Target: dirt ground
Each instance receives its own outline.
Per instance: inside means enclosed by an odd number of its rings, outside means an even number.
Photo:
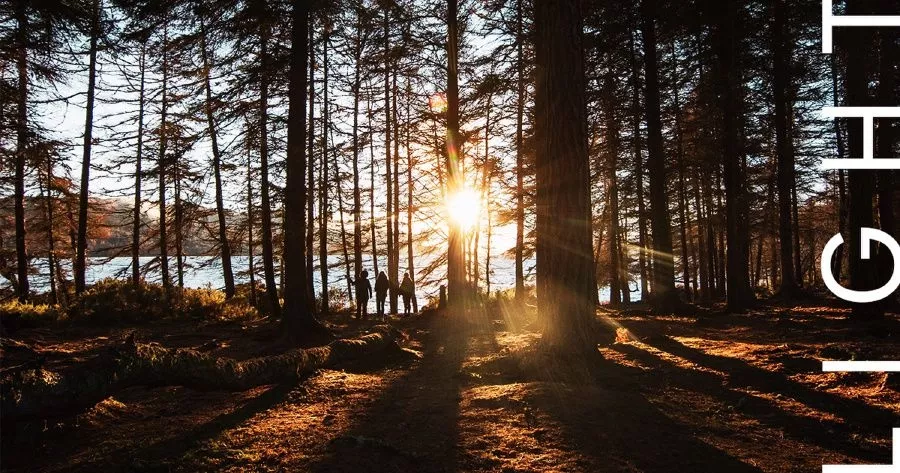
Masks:
[[[76,417],[42,425],[5,426],[0,462],[4,471],[54,472],[75,471],[257,471],[374,472],[539,471],[630,472],[819,472],[823,464],[888,464],[891,460],[891,427],[900,427],[900,396],[895,378],[886,383],[884,374],[821,373],[821,359],[900,359],[900,320],[895,316],[874,324],[849,323],[842,308],[802,307],[769,307],[743,315],[713,314],[701,317],[650,316],[636,310],[600,313],[617,329],[617,342],[601,349],[596,360],[552,360],[533,349],[539,335],[508,314],[467,322],[436,315],[393,322],[409,336],[406,346],[421,353],[421,359],[385,365],[384,360],[365,360],[334,370],[321,370],[295,386],[263,386],[244,392],[202,392],[180,387],[136,387],[121,392]],[[172,322],[139,327],[139,337],[171,346],[196,347],[216,338],[215,354],[244,358],[277,351],[277,328],[267,323],[186,325]],[[132,326],[113,329],[22,330],[14,337],[37,348],[51,364],[61,368],[84,359],[132,331]],[[364,331],[371,325],[341,319],[337,326],[347,337]]]

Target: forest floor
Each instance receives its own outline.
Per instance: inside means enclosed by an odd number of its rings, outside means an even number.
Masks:
[[[517,319],[499,314],[467,323],[436,314],[391,322],[410,337],[404,346],[422,353],[421,359],[385,365],[384,360],[365,360],[333,370],[322,370],[292,386],[264,386],[241,392],[196,391],[182,387],[136,387],[121,391],[79,416],[43,427],[44,433],[27,439],[5,430],[0,460],[4,471],[54,472],[73,471],[312,471],[321,472],[400,471],[775,472],[821,471],[821,464],[891,463],[891,427],[900,427],[900,395],[895,378],[886,384],[884,374],[821,373],[821,359],[900,359],[900,319],[895,315],[875,324],[848,323],[844,308],[801,306],[768,306],[743,315],[713,314],[701,317],[652,316],[637,310],[600,313],[619,329],[616,343],[601,349],[602,357],[589,363],[544,363],[533,347],[540,336]],[[62,367],[83,360],[137,328],[139,338],[176,347],[196,347],[216,339],[215,355],[243,358],[276,352],[277,325],[270,324],[159,322],[136,327],[20,330],[13,337],[44,353],[50,366]],[[345,337],[367,330],[372,324],[343,318],[335,322]]]

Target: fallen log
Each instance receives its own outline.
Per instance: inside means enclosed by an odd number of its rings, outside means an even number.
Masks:
[[[397,344],[398,331],[379,325],[374,332],[355,339],[339,339],[320,347],[291,350],[281,354],[242,360],[217,357],[192,349],[165,348],[155,343],[137,343],[130,337],[121,345],[111,348],[93,360],[59,373],[41,367],[17,371],[0,379],[0,416],[6,421],[56,417],[91,407],[106,398],[112,393],[127,387],[142,385],[160,386],[179,385],[201,390],[222,390],[239,391],[262,385],[290,382],[319,369],[330,367],[342,362],[373,356],[391,350],[401,350]]]

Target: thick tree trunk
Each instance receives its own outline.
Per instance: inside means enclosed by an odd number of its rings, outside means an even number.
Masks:
[[[27,369],[4,375],[0,389],[0,401],[4,414],[4,421],[50,418],[74,413],[92,406],[119,390],[132,386],[146,385],[159,386],[178,385],[200,390],[242,391],[257,386],[295,381],[317,370],[327,368],[346,361],[381,356],[390,350],[399,350],[396,332],[386,326],[376,327],[375,332],[356,339],[340,339],[323,346],[305,349],[295,349],[281,354],[243,360],[216,357],[191,349],[166,348],[156,344],[135,343],[131,340],[100,354],[97,358],[63,372],[55,372],[41,368]]]
[[[458,71],[458,21],[457,0],[449,0],[447,14],[448,36],[447,42],[448,62],[447,113],[447,167],[448,193],[452,195],[464,187],[464,178],[461,171],[461,164],[464,159],[462,147],[463,143],[460,133]],[[448,231],[448,303],[451,309],[458,309],[465,305],[465,301],[467,297],[465,268],[464,237],[462,230],[459,226],[451,222]]]
[[[218,224],[218,237],[221,257],[226,298],[234,297],[235,287],[231,258],[231,248],[227,233],[224,203],[223,198],[221,167],[221,152],[218,145],[218,139],[215,121],[210,76],[213,63],[207,48],[207,35],[205,25],[201,18],[201,50],[204,70],[205,112],[213,157],[213,171],[216,208]]]
[[[552,349],[596,351],[595,301],[597,292],[592,249],[591,213],[585,82],[583,55],[584,47],[580,1],[564,2],[549,0],[535,0],[535,29],[536,89],[535,108],[537,211],[537,275],[538,313],[543,322],[543,342]]]
[[[648,143],[649,147],[648,164],[650,190],[651,224],[653,239],[653,276],[652,299],[654,306],[661,309],[670,308],[677,299],[674,280],[674,263],[667,193],[666,162],[662,134],[660,96],[657,59],[657,47],[655,30],[656,0],[641,0],[641,28],[644,47],[646,86],[646,107],[648,130]]]
[[[261,226],[262,233],[261,238],[263,264],[266,292],[273,315],[280,316],[281,310],[275,276],[271,208],[269,184],[268,141],[268,107],[269,83],[268,72],[269,63],[268,50],[269,32],[263,20],[259,32],[260,47],[259,60],[261,73],[260,78],[260,91],[258,125],[260,152],[260,162]]]
[[[85,278],[87,243],[87,224],[89,205],[89,189],[92,145],[93,141],[93,118],[95,95],[96,73],[96,60],[98,45],[100,10],[101,12],[100,0],[94,0],[92,9],[91,30],[88,71],[88,83],[83,142],[83,150],[79,202],[78,223],[76,249],[76,257],[73,268],[75,283],[75,293],[80,294],[85,290],[86,282]]]
[[[306,207],[307,189],[304,181],[307,167],[306,145],[306,98],[308,58],[307,42],[309,23],[309,12],[306,2],[296,2],[293,7],[292,46],[290,58],[288,93],[289,97],[287,161],[286,165],[284,237],[285,305],[283,322],[290,336],[299,337],[304,330],[321,331],[321,327],[313,315],[311,300],[309,299],[306,262],[306,245],[303,238],[309,224],[304,215]]]
[[[749,274],[747,265],[746,236],[740,233],[741,208],[744,197],[742,183],[739,118],[740,113],[738,88],[741,75],[738,68],[737,41],[734,31],[737,25],[737,6],[735,0],[725,0],[717,8],[720,16],[717,34],[718,54],[723,115],[722,128],[724,179],[724,186],[726,197],[725,213],[727,242],[728,246],[726,255],[727,279],[726,283],[728,307],[733,310],[743,309],[749,305],[754,298],[749,282]]]

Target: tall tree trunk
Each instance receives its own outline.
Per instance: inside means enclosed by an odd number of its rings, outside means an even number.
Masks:
[[[254,258],[254,235],[253,231],[254,225],[253,198],[253,179],[251,153],[248,146],[247,159],[247,216],[248,238],[247,242],[248,248],[248,267],[250,291],[249,298],[251,306],[257,306],[257,299],[255,274],[256,272]]]
[[[604,112],[606,124],[606,138],[607,154],[606,167],[608,191],[609,227],[609,259],[608,278],[610,290],[610,304],[617,307],[621,302],[621,270],[619,240],[619,195],[617,173],[620,138],[619,122],[616,113],[615,80],[610,72],[604,80]]]
[[[698,238],[697,257],[697,261],[699,285],[699,298],[702,303],[708,303],[710,299],[710,273],[708,270],[708,258],[707,247],[709,243],[706,238],[705,230],[707,226],[707,222],[703,215],[703,210],[701,196],[700,183],[697,177],[699,170],[695,169],[692,175],[692,181],[694,189],[694,204],[697,216],[697,234]]]
[[[225,212],[223,197],[221,170],[221,154],[218,144],[217,130],[216,128],[210,78],[213,61],[207,48],[207,34],[205,25],[201,17],[200,25],[201,29],[201,50],[204,70],[205,110],[208,131],[210,138],[213,157],[213,169],[215,192],[216,209],[218,224],[218,236],[222,265],[226,299],[233,297],[235,292],[235,285],[232,267],[230,242],[227,234]]]
[[[176,267],[177,271],[178,287],[184,289],[183,233],[184,229],[183,199],[182,201],[182,172],[180,158],[183,154],[182,150],[176,148],[176,160],[173,167],[174,183],[174,223],[176,258]]]
[[[638,215],[639,239],[638,258],[640,278],[641,296],[642,301],[648,300],[649,294],[649,274],[647,262],[647,218],[644,196],[644,163],[641,139],[640,120],[641,105],[640,100],[640,71],[637,60],[637,48],[635,44],[633,35],[629,35],[631,54],[630,53],[632,71],[631,78],[632,100],[632,127],[634,154],[636,197],[638,205]]]
[[[158,165],[159,203],[159,231],[160,263],[162,283],[168,292],[171,286],[168,262],[167,210],[166,201],[166,179],[167,159],[166,155],[168,142],[168,124],[167,120],[168,104],[168,26],[164,26],[164,31],[162,67],[161,116],[159,138],[160,142],[159,149]]]
[[[415,164],[415,160],[412,155],[411,144],[411,115],[410,107],[412,99],[412,90],[410,81],[407,78],[406,97],[406,111],[407,123],[405,136],[406,140],[405,145],[407,156],[407,220],[406,224],[407,228],[407,270],[414,287],[416,280],[414,258],[413,235],[413,215],[414,211],[413,196],[414,189],[413,172],[413,168]],[[413,312],[418,313],[417,297],[412,297]]]
[[[517,45],[516,66],[516,134],[515,140],[516,152],[516,210],[515,214],[516,224],[515,263],[515,299],[521,302],[525,296],[524,277],[524,222],[525,218],[524,199],[524,151],[523,128],[525,100],[524,55],[524,48],[525,36],[523,32],[523,0],[516,0],[516,41]]]
[[[754,297],[749,282],[746,240],[747,235],[741,235],[742,202],[744,198],[742,183],[739,116],[740,112],[738,87],[741,75],[738,65],[737,49],[739,40],[734,33],[738,23],[736,2],[732,0],[725,0],[718,6],[720,15],[717,36],[722,104],[723,113],[722,128],[724,179],[724,186],[726,197],[726,233],[728,248],[726,255],[727,277],[726,286],[728,307],[733,310],[743,309],[751,303]]]
[[[139,285],[141,281],[140,262],[140,232],[141,228],[142,178],[143,141],[144,119],[145,80],[146,58],[146,42],[142,42],[141,46],[139,104],[138,117],[137,146],[135,166],[134,187],[135,188],[133,210],[132,235],[132,244],[131,248],[132,258],[132,282],[135,286]]]
[[[354,278],[359,277],[363,268],[362,261],[362,240],[361,205],[359,163],[359,109],[361,80],[360,75],[360,67],[363,67],[362,63],[363,43],[362,37],[363,31],[362,12],[357,9],[356,42],[354,53],[353,84],[352,138],[353,156],[352,160],[353,182],[353,217],[354,221],[353,234],[354,240],[353,244],[354,254]]]
[[[100,0],[94,0],[92,9],[91,30],[88,71],[88,83],[83,142],[83,150],[79,201],[78,224],[76,250],[76,257],[74,267],[75,290],[76,294],[80,294],[85,290],[86,282],[85,278],[86,264],[88,211],[89,203],[89,188],[92,146],[93,142],[93,119],[96,76],[96,61],[99,31],[99,18],[101,9]]]
[[[398,304],[400,277],[399,279],[399,273],[401,241],[400,228],[399,224],[400,218],[400,170],[399,166],[400,160],[400,154],[399,150],[400,146],[401,134],[399,123],[398,105],[397,101],[400,94],[397,85],[397,78],[399,65],[395,63],[393,69],[393,95],[392,100],[394,127],[395,132],[394,149],[393,189],[394,209],[393,219],[394,233],[394,266],[392,274],[392,279],[395,284],[394,290],[391,294],[392,312],[397,313],[399,309]]]
[[[55,251],[54,240],[54,223],[53,182],[54,178],[53,167],[53,155],[50,153],[46,153],[46,182],[40,186],[45,206],[47,230],[47,257],[48,275],[50,294],[50,299],[53,304],[59,304],[60,300],[56,285]]]
[[[795,277],[793,255],[795,250],[799,252],[799,248],[793,248],[793,233],[792,197],[791,190],[794,183],[794,157],[791,151],[788,121],[793,119],[788,115],[787,92],[789,86],[789,58],[791,54],[791,47],[787,39],[786,28],[785,0],[775,0],[772,6],[773,18],[772,31],[773,75],[775,119],[775,129],[777,157],[778,221],[781,260],[781,277],[780,291],[782,295],[790,297],[796,294],[798,287]]]
[[[20,302],[28,301],[29,295],[28,260],[26,248],[26,234],[24,201],[25,197],[25,167],[28,151],[28,136],[29,132],[27,120],[28,90],[28,66],[27,62],[28,32],[28,20],[25,1],[17,1],[16,5],[17,37],[17,67],[18,79],[17,102],[17,142],[15,162],[14,194],[15,220],[15,237],[17,261],[17,273],[16,292]]]
[[[449,0],[447,12],[448,35],[447,42],[448,64],[447,109],[447,167],[448,193],[452,195],[462,189],[465,184],[461,169],[464,158],[462,147],[463,143],[460,133],[458,71],[458,48],[459,42],[457,0]],[[464,234],[459,226],[451,222],[448,231],[448,303],[451,309],[458,309],[464,305],[467,299],[464,245]]]
[[[328,130],[330,126],[328,113],[329,109],[328,94],[328,72],[327,68],[328,58],[328,26],[323,24],[323,64],[324,68],[323,79],[323,113],[322,136],[322,151],[319,169],[319,190],[318,194],[319,204],[319,261],[321,294],[320,295],[320,314],[329,314],[329,285],[328,276],[329,272],[328,261],[328,227],[329,211],[328,192],[329,188],[328,181],[328,157],[329,151]]]
[[[369,129],[369,151],[370,187],[369,191],[370,211],[370,223],[372,252],[373,272],[373,276],[377,276],[379,272],[379,267],[377,245],[377,221],[375,215],[375,170],[376,164],[374,150],[374,116],[371,107],[371,101],[367,101],[367,113]]]
[[[258,123],[260,144],[260,161],[261,229],[262,233],[261,237],[263,265],[266,291],[273,314],[277,317],[282,315],[275,276],[274,263],[271,207],[269,186],[268,139],[268,109],[269,81],[268,72],[269,63],[268,50],[269,32],[264,15],[260,20],[259,34],[260,46],[259,62],[261,71],[260,78],[260,88],[259,111]]]
[[[285,306],[283,322],[289,333],[296,337],[304,330],[322,330],[314,316],[307,291],[306,248],[304,237],[307,223],[304,213],[306,208],[307,190],[304,180],[307,166],[305,148],[306,134],[306,90],[307,86],[309,13],[307,2],[295,2],[292,11],[291,49],[288,90],[289,102],[287,159],[286,163],[284,236]]]
[[[385,2],[384,9],[383,25],[384,43],[383,57],[384,65],[384,101],[385,123],[385,157],[386,169],[385,176],[387,195],[386,212],[387,234],[386,248],[387,252],[387,275],[391,283],[389,301],[389,313],[396,313],[396,298],[393,286],[396,281],[394,275],[395,239],[393,222],[394,204],[393,194],[394,190],[392,174],[392,127],[393,123],[391,101],[391,69],[392,63],[390,45],[390,5]]]
[[[685,173],[687,164],[684,149],[684,139],[682,127],[678,63],[678,59],[675,42],[672,46],[673,65],[672,76],[672,94],[674,109],[674,121],[678,178],[679,223],[683,281],[683,290],[688,301],[693,300],[693,293],[691,289],[691,268],[689,254],[691,250],[687,232],[689,224],[688,217],[688,203]]]
[[[314,256],[315,252],[314,243],[314,209],[316,202],[314,197],[315,189],[315,97],[315,66],[314,18],[310,15],[308,30],[308,58],[309,80],[308,84],[309,92],[309,118],[308,122],[309,132],[307,137],[308,143],[308,159],[306,179],[307,183],[306,210],[307,214],[306,227],[306,262],[308,299],[314,309],[316,300],[314,284]]]
[[[397,87],[397,70],[398,66],[395,60],[392,70],[392,115],[394,134],[394,143],[392,183],[393,195],[389,194],[389,198],[393,199],[393,213],[389,220],[389,225],[393,225],[393,266],[389,268],[389,278],[392,284],[389,293],[389,306],[392,314],[398,313],[399,265],[399,259],[401,243],[399,228],[399,217],[400,213],[399,198],[400,189],[399,182],[399,167],[400,155],[399,150],[401,134],[399,124],[397,101],[399,94]]]
[[[670,307],[677,298],[674,282],[674,265],[667,193],[666,162],[663,145],[660,98],[655,31],[656,0],[641,0],[641,27],[644,47],[646,86],[646,104],[649,148],[648,165],[650,190],[651,224],[653,239],[653,303],[658,308]]]
[[[535,108],[537,211],[537,275],[538,311],[543,321],[543,342],[550,347],[595,352],[596,348],[594,317],[596,286],[592,248],[590,186],[582,20],[580,1],[560,2],[549,0],[535,0],[535,31],[536,87]]]

